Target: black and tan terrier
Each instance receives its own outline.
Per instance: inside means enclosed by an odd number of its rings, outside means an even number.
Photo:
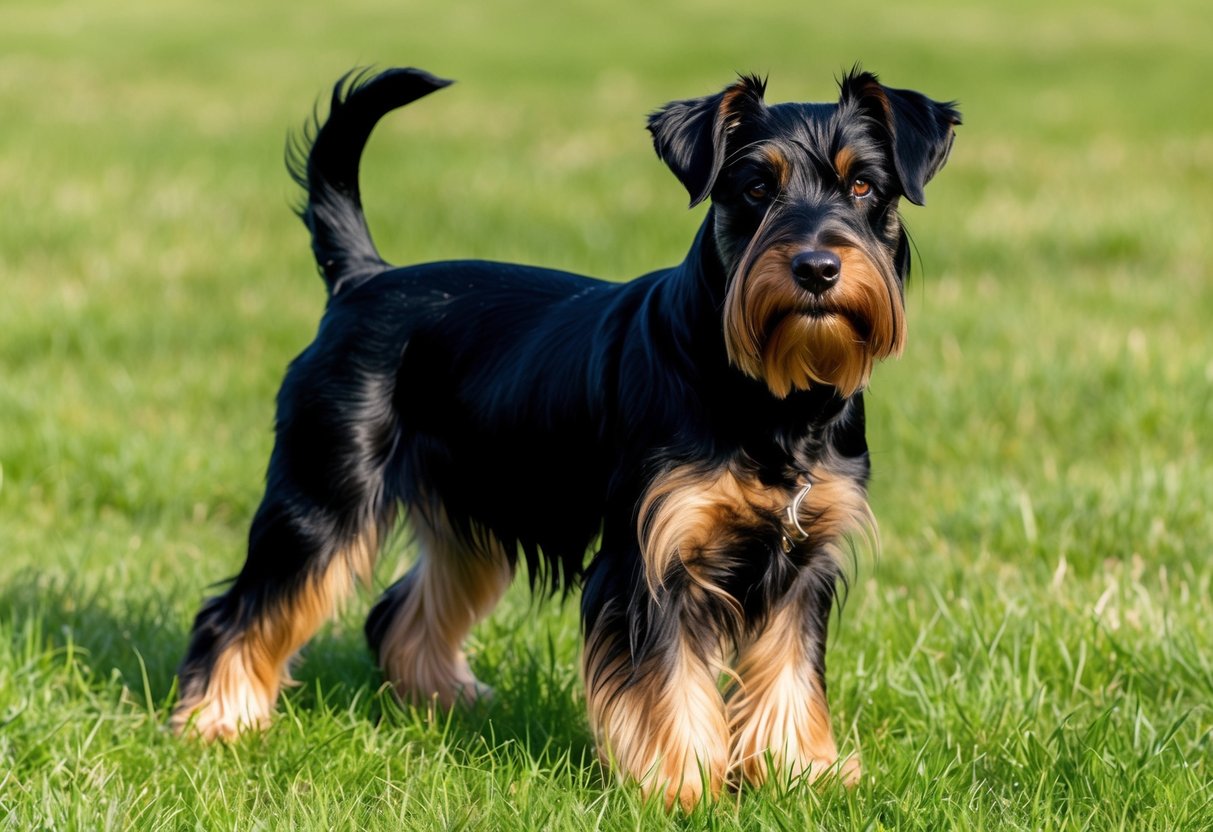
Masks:
[[[211,739],[268,721],[292,659],[358,578],[369,580],[381,542],[403,512],[417,541],[417,562],[373,607],[365,633],[401,699],[449,704],[486,695],[460,647],[467,633],[497,604],[523,558],[533,584],[549,589],[583,583],[584,672],[590,724],[604,756],[647,792],[687,807],[728,784],[782,775],[858,777],[857,760],[839,759],[826,702],[824,655],[843,535],[870,527],[863,393],[875,361],[900,353],[907,337],[902,288],[910,267],[910,247],[897,210],[901,197],[921,205],[924,186],[946,161],[960,114],[952,107],[854,70],[842,78],[838,103],[764,103],[764,81],[746,76],[716,95],[668,104],[647,121],[657,152],[691,194],[691,204],[712,203],[684,261],[621,285],[531,266],[456,260],[394,269],[376,253],[361,208],[357,174],[361,151],[381,116],[450,83],[415,69],[396,69],[338,82],[327,120],[288,162],[308,196],[301,212],[331,296],[316,338],[291,364],[278,396],[276,434],[264,498],[252,524],[247,561],[226,592],[204,603],[183,665],[173,727]]]

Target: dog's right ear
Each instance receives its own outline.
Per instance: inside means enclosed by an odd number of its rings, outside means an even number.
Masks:
[[[759,114],[765,107],[764,98],[766,81],[755,76],[741,76],[738,81],[718,94],[701,98],[672,102],[650,115],[648,125],[657,154],[669,167],[686,188],[691,198],[690,207],[694,207],[708,197],[725,160],[727,137],[746,117]]]

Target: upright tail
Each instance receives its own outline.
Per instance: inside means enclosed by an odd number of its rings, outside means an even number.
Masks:
[[[375,248],[363,213],[358,182],[360,156],[375,124],[387,113],[452,83],[415,68],[396,68],[372,75],[366,70],[347,73],[334,86],[328,119],[322,124],[317,116],[305,127],[303,133],[289,138],[285,159],[291,177],[307,191],[306,200],[297,210],[312,235],[312,249],[331,295],[350,289],[386,266]]]

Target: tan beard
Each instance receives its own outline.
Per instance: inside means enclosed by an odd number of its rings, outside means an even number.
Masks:
[[[741,278],[734,280],[726,297],[724,313],[726,345],[731,362],[748,375],[765,382],[773,395],[783,399],[794,389],[807,389],[815,384],[832,385],[844,396],[851,396],[866,384],[876,360],[901,353],[905,340],[905,319],[898,290],[891,274],[885,275],[868,254],[855,247],[830,249],[840,257],[843,277],[819,308],[806,309],[806,300],[791,278],[790,260],[798,246],[775,246],[763,253]]]

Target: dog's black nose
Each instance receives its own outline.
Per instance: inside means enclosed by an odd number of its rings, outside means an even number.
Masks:
[[[811,250],[801,252],[795,255],[791,262],[792,271],[801,286],[814,294],[821,294],[836,284],[839,280],[841,268],[840,258],[829,250]]]

